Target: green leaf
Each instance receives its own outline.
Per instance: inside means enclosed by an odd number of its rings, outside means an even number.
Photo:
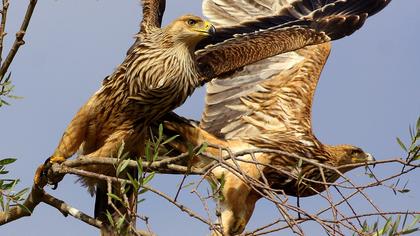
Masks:
[[[18,198],[20,199],[18,200],[22,200],[22,196],[26,193],[28,192],[29,188],[24,188],[26,189],[23,189],[17,193],[13,195]]]
[[[0,160],[0,166],[2,166],[10,164],[15,162],[17,160],[14,158],[7,158]]]
[[[420,215],[416,215],[416,216],[413,221],[408,227],[408,228],[412,228],[417,224],[420,222]]]
[[[150,147],[150,141],[147,141],[145,152],[146,160],[150,162],[152,160],[151,158],[150,149],[151,145]]]
[[[164,145],[171,142],[172,141],[178,137],[179,137],[179,135],[175,135],[165,140],[162,144],[163,145]]]
[[[17,204],[18,206],[19,207],[25,211],[31,214],[32,213],[30,209],[28,209],[25,205],[21,204]]]
[[[14,180],[8,183],[4,184],[3,185],[1,188],[3,190],[8,190],[13,189],[15,185],[20,181],[18,180]]]
[[[140,187],[140,186],[139,182],[135,179],[128,173],[127,172],[127,176],[133,186],[135,190],[136,193],[139,189]]]
[[[155,148],[153,157],[152,161],[153,159],[153,162],[157,160],[159,152],[158,149],[159,146],[157,145]]]
[[[152,180],[155,174],[155,172],[153,172],[151,173],[145,177],[143,181],[143,185],[146,185],[148,182]]]
[[[159,124],[158,133],[158,139],[161,140],[163,136],[163,124],[161,124],[163,123]]]
[[[138,176],[142,176],[143,172],[143,166],[142,161],[139,157],[139,159],[137,159],[137,166],[138,172]]]
[[[201,154],[207,149],[208,145],[207,143],[203,143],[200,148],[197,152],[197,155]]]
[[[118,166],[116,170],[116,175],[119,176],[119,174],[125,170],[128,165],[130,161],[131,160],[123,160]]]
[[[398,192],[402,193],[406,193],[410,192],[410,189],[400,189],[402,190],[398,190]]]
[[[125,146],[125,142],[123,140],[118,150],[117,157],[117,158],[121,158],[123,155],[124,150]]]
[[[302,167],[303,161],[303,159],[299,159],[297,166],[298,167]]]
[[[114,223],[113,218],[110,212],[107,210],[106,213],[107,218],[111,226],[114,226]]]
[[[144,193],[148,192],[148,189],[142,188],[144,189],[141,189],[138,193],[138,195],[144,194]]]
[[[223,172],[222,175],[220,179],[219,180],[220,185],[220,189],[223,189],[226,181],[225,175]]]
[[[0,194],[0,205],[3,211],[4,211],[5,206],[4,203],[4,198],[2,194]]]
[[[195,184],[194,182],[191,182],[187,184],[183,186],[182,185],[182,189],[185,189]]]
[[[397,231],[400,221],[401,218],[399,214],[397,218],[397,219],[393,224],[389,233],[389,236],[392,236],[396,234],[397,232]]]
[[[368,230],[368,225],[366,220],[365,219],[362,225],[362,232],[368,232],[369,228]]]
[[[122,199],[116,195],[112,193],[107,193],[107,195],[111,198],[120,202],[122,202]]]
[[[419,228],[412,228],[414,229],[409,229],[401,231],[400,234],[403,235],[409,234],[419,231]]]
[[[400,139],[400,138],[397,137],[396,139],[398,143],[401,147],[403,150],[407,152],[407,149],[404,144]]]
[[[373,230],[376,231],[378,230],[378,223],[380,222],[376,221],[373,226]]]
[[[116,221],[116,226],[117,230],[121,230],[121,228],[125,220],[125,215],[124,215],[120,217],[119,218],[117,222]]]
[[[214,181],[210,180],[208,182],[210,185],[211,189],[213,193],[217,190],[217,185]]]
[[[380,236],[381,235],[387,232],[389,229],[392,222],[392,217],[389,217],[382,230],[378,231],[380,232]]]

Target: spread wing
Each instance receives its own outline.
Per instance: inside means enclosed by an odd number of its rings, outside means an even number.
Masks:
[[[231,74],[225,74],[207,84],[206,104],[200,125],[204,129],[220,138],[231,139],[262,139],[272,138],[276,135],[286,135],[291,133],[299,138],[306,137],[312,137],[311,122],[311,110],[312,100],[320,74],[329,54],[330,48],[329,43],[315,46],[310,46],[291,52],[267,58],[247,66]],[[229,31],[239,24],[246,25],[268,24],[268,26],[279,23],[287,28],[294,24],[303,25],[322,31],[334,39],[349,35],[362,26],[367,17],[374,14],[387,5],[390,1],[382,0],[243,0],[238,1],[226,0],[205,0],[203,4],[204,13],[214,24],[226,26],[219,31],[223,38],[229,35]]]
[[[143,18],[141,24],[140,34],[144,33],[147,34],[153,28],[160,28],[165,8],[166,2],[166,0],[142,0],[143,10]]]
[[[204,0],[203,5],[204,12],[217,27],[215,36],[202,42],[198,47],[203,49],[197,51],[197,61],[200,68],[207,77],[217,77],[241,67],[278,54],[295,50],[305,46],[317,44],[340,38],[351,34],[362,26],[368,16],[372,15],[384,8],[391,0],[259,0],[255,1],[247,0]]]
[[[330,43],[308,46],[298,50],[266,59],[245,67],[227,79],[216,79],[209,83],[207,88],[206,105],[200,125],[205,130],[220,138],[229,139],[261,139],[274,138],[278,140],[278,135],[285,135],[294,134],[297,138],[312,137],[311,122],[311,110],[312,100],[320,74],[330,52]]]

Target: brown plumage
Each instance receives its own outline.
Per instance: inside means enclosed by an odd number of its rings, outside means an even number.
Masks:
[[[255,161],[248,154],[238,158],[262,163],[258,165],[239,161],[240,169],[254,179],[263,180],[263,173],[272,188],[283,190],[286,194],[303,197],[313,195],[325,190],[326,186],[324,182],[335,182],[341,175],[332,169],[323,168],[321,173],[319,166],[307,161],[300,162],[293,155],[307,158],[311,161],[335,168],[342,173],[354,169],[345,165],[350,164],[363,163],[372,159],[371,155],[356,147],[349,145],[330,146],[319,142],[311,130],[311,111],[312,101],[318,80],[330,52],[330,44],[326,43],[275,56],[249,65],[232,74],[224,75],[208,84],[205,109],[199,125],[172,114],[165,116],[165,127],[182,135],[183,139],[172,144],[178,151],[186,151],[185,141],[197,145],[206,142],[226,147],[234,151],[256,148],[266,148],[283,151],[292,155],[277,153],[260,153],[255,155]],[[364,19],[382,9],[389,1],[374,0],[370,1],[329,1],[325,7],[318,1],[300,1],[288,0],[284,1],[262,0],[252,4],[248,1],[207,0],[204,5],[205,13],[218,24],[236,24],[240,21],[258,18],[263,14],[278,14],[278,17],[298,16],[304,19],[310,19],[324,12],[334,12],[343,23],[347,19]],[[252,214],[256,202],[261,196],[258,192],[226,169],[219,167],[211,172],[217,178],[224,176],[225,184],[222,193],[224,197],[220,203],[222,208],[221,217],[225,235],[235,235],[242,232]],[[195,159],[194,166],[204,166],[210,162],[205,159]],[[221,154],[218,149],[208,148],[207,152],[217,156]],[[353,25],[357,30],[362,23],[358,22]],[[328,27],[331,31],[331,35],[336,35],[333,27]],[[349,33],[354,32],[355,28],[347,28]]]
[[[35,177],[35,184],[44,183],[50,163],[59,163],[72,156],[79,150],[81,155],[100,158],[114,156],[119,148],[124,142],[124,150],[133,158],[139,157],[143,152],[147,128],[151,121],[160,117],[183,103],[195,88],[209,81],[214,77],[231,72],[243,66],[277,54],[297,49],[305,46],[329,41],[330,38],[315,21],[307,21],[294,25],[282,25],[284,21],[276,22],[276,18],[264,19],[257,19],[244,25],[222,29],[220,34],[214,34],[214,26],[198,17],[189,15],[180,17],[165,27],[160,27],[165,1],[161,0],[143,0],[144,19],[141,24],[141,29],[134,44],[129,50],[123,63],[109,76],[105,79],[102,86],[77,113],[66,129],[56,149],[45,165],[39,168]],[[113,211],[108,207],[105,184],[89,178],[82,178],[82,182],[92,191],[96,188],[95,215],[106,221],[104,214],[106,210]],[[86,170],[107,175],[116,175],[113,167],[89,165],[82,167]],[[197,43],[213,35],[212,39],[201,43],[196,51]],[[134,208],[136,194],[132,194],[131,203]],[[271,21],[266,26],[263,21]],[[264,30],[255,32],[259,28]]]
[[[251,86],[236,90],[241,92],[229,93],[238,88],[226,84],[226,81],[214,81],[208,86],[206,100],[206,108],[199,126],[172,113],[165,116],[165,127],[182,135],[183,139],[172,145],[177,149],[184,152],[188,148],[183,144],[189,142],[195,145],[200,145],[205,142],[228,148],[235,152],[249,149],[262,148],[277,150],[290,154],[272,153],[259,153],[255,155],[255,161],[249,154],[237,158],[262,163],[258,165],[238,161],[240,170],[246,173],[249,177],[264,182],[263,174],[272,188],[283,191],[288,195],[304,197],[316,194],[326,189],[325,183],[332,183],[340,177],[339,173],[332,169],[337,168],[342,174],[354,168],[350,167],[340,167],[349,164],[365,163],[373,158],[358,147],[347,145],[332,146],[320,143],[312,132],[310,114],[313,95],[321,72],[330,52],[330,43],[315,46],[309,46],[299,50],[262,61],[256,67],[260,66],[261,70],[253,71],[249,77],[262,75],[266,73],[271,75],[267,78],[259,80]],[[224,178],[225,183],[222,191],[223,199],[220,203],[222,208],[221,217],[225,235],[236,235],[243,231],[252,214],[256,201],[261,198],[260,194],[227,169],[219,167],[211,171],[215,178],[219,179]],[[321,175],[320,167],[307,161],[300,162],[298,156],[332,168],[324,168]],[[205,159],[194,159],[194,166],[206,166],[211,160]],[[208,147],[206,151],[214,156],[220,156],[220,150]],[[216,101],[223,103],[224,109],[211,109],[218,103],[210,103]],[[235,81],[235,76],[240,77],[241,71],[230,78]],[[212,120],[208,119],[209,110],[212,110]],[[276,72],[269,73],[270,67],[275,68]]]

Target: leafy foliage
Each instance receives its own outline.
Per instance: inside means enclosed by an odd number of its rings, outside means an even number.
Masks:
[[[15,187],[20,181],[19,179],[15,179],[5,178],[9,171],[5,168],[17,160],[13,158],[5,158],[0,160],[0,206],[2,211],[8,212],[10,206],[17,205],[24,208],[24,206],[20,203],[25,199],[28,188],[18,191],[14,191]]]
[[[403,219],[401,223],[402,218],[399,214],[395,220],[390,216],[382,227],[379,226],[379,221],[376,221],[372,226],[368,226],[368,223],[364,220],[362,232],[372,236],[381,236],[385,235],[392,236],[406,235],[414,233],[419,232],[420,228],[418,226],[420,222],[420,215],[415,216],[411,223],[407,225],[407,222],[409,215],[405,214]]]
[[[17,99],[21,97],[11,95],[12,90],[13,92],[14,87],[11,83],[10,77],[11,79],[11,72],[4,77],[0,78],[0,107],[2,107],[4,105],[10,105],[6,100],[7,98],[12,99]]]

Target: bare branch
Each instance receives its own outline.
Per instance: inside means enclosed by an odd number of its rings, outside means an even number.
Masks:
[[[37,3],[37,0],[30,0],[22,23],[20,29],[16,34],[16,38],[5,60],[1,66],[0,69],[0,78],[3,78],[7,71],[17,52],[20,46],[21,46],[25,43],[24,41],[24,37],[28,26],[32,16],[34,10]],[[2,15],[2,25],[3,23],[3,16],[5,15]],[[5,33],[1,31],[2,35]]]

